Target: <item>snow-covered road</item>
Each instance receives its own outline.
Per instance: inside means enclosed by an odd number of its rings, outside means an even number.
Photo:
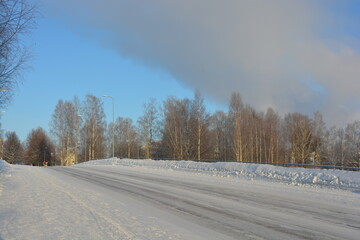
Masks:
[[[0,197],[0,239],[174,239],[347,239],[358,239],[360,232],[360,193],[337,189],[314,187],[297,187],[279,183],[220,177],[186,172],[138,167],[112,166],[90,166],[43,168],[19,166],[12,166],[11,177],[4,178],[3,191]]]

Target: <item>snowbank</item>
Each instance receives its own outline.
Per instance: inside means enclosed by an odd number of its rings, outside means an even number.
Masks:
[[[110,158],[111,159],[95,160],[78,164],[78,166],[91,165],[117,165],[134,167],[137,166],[159,169],[168,169],[182,171],[201,173],[217,176],[228,177],[234,177],[258,180],[262,180],[279,182],[283,182],[294,185],[316,185],[345,188],[360,189],[360,172],[356,172],[339,170],[315,169],[295,168],[290,168],[268,165],[248,164],[244,163],[226,162],[207,163],[190,161],[165,161],[124,159]]]
[[[0,160],[0,176],[3,175],[4,175],[8,174],[10,166],[10,164],[9,164],[5,161],[4,160]]]
[[[0,197],[1,195],[3,187],[2,184],[2,179],[3,177],[7,177],[10,176],[10,164],[9,164],[5,161],[4,160],[0,160]]]

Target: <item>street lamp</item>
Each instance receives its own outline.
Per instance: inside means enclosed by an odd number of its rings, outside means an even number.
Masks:
[[[112,130],[112,145],[113,159],[114,157],[114,138],[115,140],[114,131],[114,124],[115,126],[114,117],[114,98],[112,96],[106,95],[102,95],[102,97],[104,97],[111,98],[112,100],[112,123],[113,121]]]

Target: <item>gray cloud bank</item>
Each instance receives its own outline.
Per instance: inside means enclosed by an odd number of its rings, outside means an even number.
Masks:
[[[281,113],[297,111],[311,115],[316,110],[321,111],[329,122],[337,124],[359,119],[360,113],[360,54],[357,45],[360,40],[347,35],[342,29],[346,23],[338,20],[346,18],[345,13],[335,13],[331,10],[342,4],[334,1],[299,0],[295,1],[285,0],[242,0],[114,0],[44,0],[44,4],[69,23],[85,27],[88,35],[117,51],[121,56],[131,58],[145,65],[166,71],[179,81],[192,89],[200,89],[206,96],[223,103],[227,102],[232,91],[239,91],[245,101],[261,111],[271,106]]]

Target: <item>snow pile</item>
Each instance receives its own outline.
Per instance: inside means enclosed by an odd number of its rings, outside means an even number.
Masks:
[[[11,165],[5,161],[4,160],[0,160],[0,180],[3,177],[10,177],[11,175],[10,169]],[[1,180],[0,183],[1,185]]]
[[[223,162],[209,163],[189,161],[165,161],[125,159],[111,158],[110,159],[96,160],[82,163],[78,165],[117,165],[134,167],[136,166],[159,169],[168,169],[182,171],[201,173],[217,176],[228,177],[234,177],[258,180],[262,180],[279,182],[283,182],[294,185],[317,185],[334,187],[351,188],[360,189],[360,172],[356,172],[339,170],[315,169],[295,168],[290,168],[268,165],[253,164],[229,162]]]
[[[2,189],[3,189],[2,182],[3,182],[2,179],[3,177],[7,177],[11,176],[10,173],[10,164],[9,164],[5,161],[4,160],[0,160],[0,195],[1,197]]]
[[[1,176],[5,176],[9,175],[10,165],[10,164],[3,160],[0,160],[0,178]]]

